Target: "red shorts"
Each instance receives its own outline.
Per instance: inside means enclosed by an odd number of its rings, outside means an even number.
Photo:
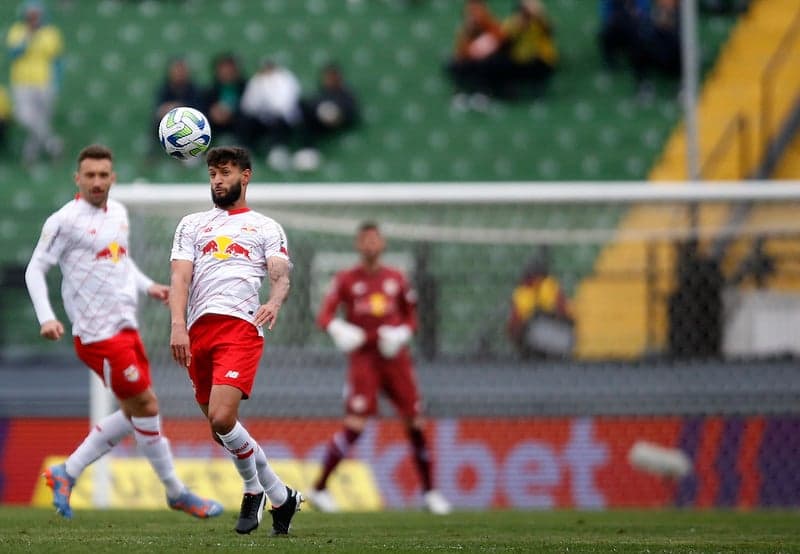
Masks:
[[[202,405],[208,405],[212,385],[228,385],[239,389],[243,394],[243,398],[248,398],[252,389],[263,348],[264,341],[255,326],[240,318],[216,314],[207,314],[202,316],[194,323],[189,331],[191,354],[191,360],[188,372],[194,387],[196,401]]]
[[[383,391],[393,404],[398,414],[403,417],[417,417],[420,413],[420,399],[411,357],[407,348],[403,348],[394,359],[383,358],[377,350],[359,349],[350,354],[350,361],[346,402],[346,412],[353,415],[364,416],[377,414],[379,391]]]
[[[74,345],[78,357],[102,379],[106,387],[110,388],[118,399],[127,399],[143,392],[151,386],[150,368],[143,344],[137,330],[131,329],[124,329],[112,338],[87,344],[82,343],[79,337],[74,337]]]

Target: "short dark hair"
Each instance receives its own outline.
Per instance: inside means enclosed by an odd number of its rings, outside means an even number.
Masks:
[[[237,57],[231,52],[224,51],[218,54],[213,58],[212,63],[212,72],[218,66],[224,63],[231,63],[238,68],[239,64]]]
[[[222,165],[229,162],[242,170],[252,169],[252,166],[249,151],[245,148],[237,146],[221,146],[212,148],[207,152],[206,157],[207,166],[209,167]]]
[[[380,229],[377,222],[371,220],[367,220],[359,224],[358,228],[357,233],[360,234],[367,231],[375,231],[380,233]]]
[[[77,158],[77,165],[80,166],[81,162],[86,159],[94,159],[98,160],[107,159],[113,162],[113,154],[110,148],[100,144],[92,144],[87,146],[80,151]]]

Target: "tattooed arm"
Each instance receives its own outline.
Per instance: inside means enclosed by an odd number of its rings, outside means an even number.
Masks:
[[[272,330],[277,319],[278,314],[282,306],[288,295],[290,288],[290,262],[283,257],[273,256],[267,259],[267,266],[270,283],[270,294],[267,302],[259,307],[254,322],[255,326],[266,325],[268,330]]]

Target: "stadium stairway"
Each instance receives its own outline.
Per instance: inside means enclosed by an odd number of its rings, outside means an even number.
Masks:
[[[764,242],[764,251],[774,262],[776,271],[766,279],[766,284],[770,289],[786,291],[800,291],[800,240],[795,236],[771,238]],[[750,214],[744,226],[754,227],[767,224],[779,227],[797,227],[797,213],[796,206],[776,205],[758,206]],[[775,180],[800,180],[800,133],[797,133],[784,152],[772,176]],[[749,245],[746,241],[739,241],[732,246],[728,259],[739,259],[747,253]]]
[[[796,0],[756,0],[735,26],[714,67],[704,82],[698,103],[699,135],[701,174],[711,187],[714,180],[742,179],[752,174],[763,160],[764,147],[777,133],[796,105],[800,88],[800,41],[797,37],[800,8]],[[649,246],[643,241],[616,241],[606,246],[597,258],[593,274],[582,281],[576,292],[575,307],[578,324],[577,355],[582,358],[635,358],[649,353],[663,351],[667,341],[668,328],[666,299],[674,287],[675,247],[666,241]],[[686,208],[656,206],[636,206],[620,220],[618,228],[621,233],[689,229],[690,219]],[[687,179],[685,127],[681,124],[676,127],[649,175],[654,184],[671,183]],[[751,210],[743,224],[745,230],[768,221],[773,224],[794,222],[790,210],[781,206],[766,206]],[[726,223],[730,214],[726,206],[702,206],[697,215],[699,227],[713,229]],[[768,240],[765,251],[779,259],[790,258],[800,250],[800,244],[790,239]],[[769,285],[799,289],[792,261],[785,261],[770,279]],[[733,243],[722,263],[723,271],[731,272],[751,248],[752,240]],[[770,118],[762,118],[762,99],[770,106]],[[700,237],[701,248],[710,245]],[[765,89],[770,96],[762,98]],[[792,171],[787,162],[785,171]]]

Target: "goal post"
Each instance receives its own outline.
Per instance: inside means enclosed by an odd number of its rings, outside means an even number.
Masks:
[[[470,182],[464,183],[442,182],[412,183],[310,183],[287,185],[251,182],[247,193],[248,203],[255,205],[313,205],[323,203],[331,205],[381,205],[426,203],[435,204],[505,204],[521,202],[533,204],[566,203],[573,204],[616,202],[627,204],[638,202],[684,202],[797,200],[800,189],[800,181],[760,181],[751,180],[706,182],[664,181],[653,182],[631,181],[553,182]],[[210,192],[207,184],[115,184],[111,195],[126,204],[138,206],[157,206],[184,203],[190,205],[207,205]]]
[[[406,270],[420,293],[420,329],[413,344],[422,363],[452,360],[520,360],[523,354],[509,337],[508,324],[515,290],[533,264],[544,263],[566,293],[574,325],[574,346],[568,357],[575,362],[626,361],[662,356],[747,355],[787,349],[787,320],[769,316],[774,333],[747,331],[773,301],[792,306],[800,286],[800,181],[748,181],[744,182],[668,183],[624,182],[572,183],[361,183],[281,185],[250,183],[247,194],[248,204],[284,225],[295,267],[292,293],[269,343],[271,363],[305,369],[312,364],[338,366],[342,360],[326,336],[314,327],[314,315],[333,272],[355,261],[352,237],[361,220],[377,220],[389,241],[390,261]],[[207,184],[118,184],[111,194],[127,206],[131,217],[131,249],[141,269],[163,283],[169,280],[169,253],[175,228],[182,215],[211,207],[209,188]],[[142,332],[155,367],[169,366],[168,311],[145,302],[141,311]]]
[[[750,181],[689,183],[608,182],[494,183],[362,183],[277,185],[251,182],[247,193],[248,205],[284,225],[294,266],[291,294],[275,330],[270,333],[252,401],[243,406],[243,417],[339,418],[344,358],[314,323],[315,312],[334,272],[356,262],[352,236],[362,220],[376,220],[389,240],[386,261],[405,270],[419,293],[419,328],[412,344],[430,415],[453,417],[486,414],[505,416],[587,413],[586,399],[592,397],[592,413],[653,413],[654,406],[669,406],[670,413],[693,413],[702,408],[688,400],[662,399],[664,380],[640,381],[647,390],[629,398],[567,392],[583,389],[581,383],[565,383],[556,402],[531,401],[538,371],[594,367],[616,384],[630,365],[655,360],[715,360],[715,367],[735,367],[735,360],[800,354],[795,331],[800,325],[800,181]],[[208,184],[117,184],[110,195],[127,206],[131,219],[130,251],[142,270],[160,282],[169,282],[169,255],[175,229],[183,215],[212,207]],[[572,323],[570,348],[557,354],[525,351],[510,333],[510,315],[517,309],[529,316],[546,302],[524,290],[527,274],[544,266],[564,291]],[[140,303],[140,329],[147,348],[163,415],[169,419],[196,418],[198,413],[186,375],[169,357],[169,311],[155,302]],[[764,410],[759,396],[741,394],[754,403],[736,405],[737,414]],[[495,375],[490,388],[480,375]],[[718,394],[710,383],[709,399]],[[173,436],[181,445],[188,437]]]

